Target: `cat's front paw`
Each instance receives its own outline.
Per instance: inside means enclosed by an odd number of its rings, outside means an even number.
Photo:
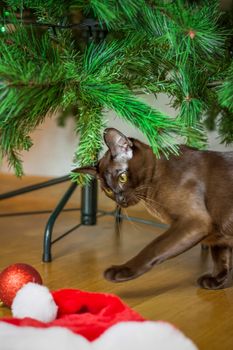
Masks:
[[[113,266],[105,270],[104,275],[105,279],[112,282],[122,282],[135,278],[137,275],[132,269],[126,266],[122,265],[118,266]]]

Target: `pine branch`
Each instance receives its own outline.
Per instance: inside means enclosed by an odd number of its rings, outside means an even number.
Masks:
[[[218,123],[218,129],[221,141],[221,143],[223,143],[227,145],[231,144],[233,141],[233,112],[228,110],[229,109],[224,108],[221,112],[221,114]]]
[[[22,173],[21,161],[18,152],[23,150],[27,150],[33,145],[28,135],[42,122],[48,114],[55,113],[60,103],[60,99],[59,92],[62,87],[60,84],[62,77],[59,67],[59,56],[56,48],[52,49],[50,44],[50,40],[48,36],[42,37],[39,43],[35,38],[33,32],[27,32],[22,27],[18,29],[10,43],[2,41],[0,43],[0,49],[1,53],[0,60],[0,75],[1,79],[0,90],[0,98],[1,102],[0,107],[0,145],[3,155],[8,156],[9,162],[16,170],[20,176]],[[28,45],[29,49],[21,44],[26,41]]]
[[[94,106],[87,107],[79,107],[79,114],[76,131],[80,138],[79,144],[77,149],[75,153],[75,157],[74,162],[76,167],[95,165],[97,161],[99,153],[102,147],[102,136],[105,125],[101,111],[101,108]],[[71,173],[72,181],[76,181],[80,184],[86,184],[90,179],[90,177],[86,175],[75,173]]]
[[[173,3],[171,10],[171,16],[172,20],[168,22],[167,33],[168,42],[170,45],[168,52],[168,57],[175,57],[177,64],[185,64],[188,60],[192,60],[194,64],[205,61],[207,63],[219,57],[224,53],[223,49],[225,41],[227,37],[227,31],[220,28],[218,22],[220,14],[218,1],[208,1],[200,7],[196,6],[191,6],[187,7],[184,1],[178,1]]]
[[[117,1],[111,0],[104,1],[98,0],[89,0],[89,4],[87,8],[86,7],[86,12],[90,12],[91,9],[96,17],[99,18],[102,23],[106,24],[107,28],[112,29],[121,29],[123,24],[126,28],[128,25],[127,21],[132,22],[138,15],[145,4],[145,0],[127,0],[129,1],[121,0]]]
[[[36,15],[39,22],[44,22],[50,20],[55,20],[60,18],[65,15],[63,14],[68,14],[69,9],[75,1],[69,0],[59,0],[59,5],[56,0],[21,0],[5,0],[6,4],[15,11],[18,10],[22,11],[26,9],[32,9]]]
[[[174,132],[179,130],[179,127],[177,123],[160,112],[153,109],[144,103],[138,100],[121,84],[106,84],[102,83],[97,85],[89,80],[84,84],[82,84],[82,91],[84,95],[88,95],[91,101],[98,101],[102,106],[115,111],[120,116],[141,130],[147,138],[154,151],[159,157],[160,151],[166,154],[170,151],[177,153],[177,148],[175,144],[175,138],[170,134],[169,141],[168,140],[168,134]]]
[[[182,123],[188,127],[193,127],[199,122],[205,106],[204,102],[201,97],[205,95],[205,91],[207,87],[207,80],[206,71],[204,67],[197,72],[189,65],[183,66],[185,67],[180,67],[178,71],[174,71],[172,74],[173,80],[176,86],[176,95],[178,99],[173,106],[180,107],[180,112],[178,118]]]
[[[102,113],[104,109],[114,110],[119,116],[141,130],[146,136],[154,151],[159,156],[162,152],[168,157],[170,152],[176,153],[178,148],[176,141],[177,136],[185,137],[187,143],[201,147],[205,141],[205,134],[203,130],[203,113],[209,112],[211,107],[216,101],[216,90],[220,99],[217,108],[226,117],[224,122],[222,118],[219,128],[229,141],[232,136],[227,131],[230,127],[233,104],[232,98],[233,68],[227,69],[230,59],[229,50],[232,33],[229,26],[227,32],[221,22],[217,0],[200,2],[190,5],[185,0],[171,1],[121,0],[117,1],[83,0],[37,0],[5,0],[11,13],[17,10],[16,19],[11,16],[7,19],[11,24],[2,35],[0,43],[0,150],[17,169],[18,173],[22,173],[19,151],[31,148],[30,133],[49,115],[59,109],[66,111],[75,110],[74,114],[77,132],[81,137],[77,154],[79,164],[86,165],[93,161],[101,147]],[[135,91],[169,94],[173,99],[173,104],[179,111],[176,121],[135,98]],[[101,25],[109,30],[105,41],[92,34],[93,41],[90,45],[87,37],[84,41],[82,28],[90,26],[89,18],[93,18],[96,28],[92,26],[90,30],[99,30]],[[29,26],[25,30],[20,21],[34,21],[33,31]],[[63,29],[51,34],[50,27]],[[28,12],[31,16],[29,20],[25,17]],[[75,19],[79,18],[80,22],[76,23]],[[74,12],[79,16],[73,17]]]
[[[225,81],[222,85],[220,89],[218,90],[219,100],[222,106],[227,108],[228,109],[232,112],[233,112],[233,62],[232,62],[227,72],[226,80]]]

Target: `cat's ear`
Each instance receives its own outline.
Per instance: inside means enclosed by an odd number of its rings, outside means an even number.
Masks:
[[[78,168],[72,169],[72,171],[70,172],[79,173],[88,174],[95,177],[96,175],[97,177],[97,166],[87,166],[85,167]]]
[[[116,158],[120,160],[127,160],[131,159],[133,155],[132,148],[133,144],[131,140],[129,139],[119,131],[113,128],[106,128],[104,132],[104,140],[110,151],[113,158]]]

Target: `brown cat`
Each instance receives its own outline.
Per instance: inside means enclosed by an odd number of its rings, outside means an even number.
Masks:
[[[98,177],[101,185],[107,196],[116,201],[119,206],[126,207],[136,204],[140,201],[144,201],[150,212],[161,221],[170,225],[169,229],[150,243],[134,257],[122,265],[109,267],[105,272],[105,278],[113,282],[120,282],[136,278],[149,270],[154,266],[168,259],[179,255],[200,242],[210,246],[212,256],[214,263],[214,269],[212,274],[205,274],[198,279],[198,283],[201,287],[209,289],[219,289],[225,286],[232,267],[233,227],[233,152],[224,153],[209,151],[202,151],[181,146],[179,156],[171,155],[169,160],[164,157],[157,159],[149,146],[133,138],[128,138],[114,128],[105,129],[104,138],[108,150],[95,167],[90,167],[75,169],[74,172],[84,172]]]

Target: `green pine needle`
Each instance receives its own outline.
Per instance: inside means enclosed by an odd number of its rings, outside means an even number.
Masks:
[[[102,110],[98,107],[93,106],[88,108],[84,107],[80,107],[78,120],[77,125],[77,134],[79,135],[80,139],[78,147],[75,153],[75,157],[74,162],[75,167],[89,166],[94,165],[97,163],[99,152],[101,151],[103,140],[103,130],[105,125],[101,111]],[[76,173],[71,173],[72,181],[75,181],[82,185],[88,183],[90,176]]]
[[[222,139],[226,142],[233,141],[231,129],[233,106],[233,66],[229,50],[232,38],[232,18],[226,14],[223,21],[218,0],[208,0],[191,3],[185,0],[170,1],[158,0],[154,1],[136,0],[87,0],[37,0],[5,0],[4,4],[11,15],[6,20],[12,22],[10,31],[7,26],[0,39],[0,152],[16,170],[17,174],[22,175],[21,151],[30,149],[32,142],[29,135],[48,116],[62,110],[62,122],[69,111],[74,115],[77,133],[80,139],[75,162],[81,165],[89,165],[95,162],[102,144],[103,117],[102,112],[106,109],[114,110],[117,115],[133,125],[144,133],[157,156],[163,153],[168,157],[171,152],[177,153],[177,137],[184,137],[189,144],[202,148],[205,141],[205,135],[202,115],[213,108],[220,113],[219,128]],[[135,97],[135,92],[166,93],[172,98],[174,107],[179,111],[178,118],[174,119],[149,106]],[[104,32],[92,28],[92,42],[84,36],[89,34],[85,26],[81,29],[76,26],[65,29],[56,27],[68,23],[81,23],[92,16],[99,23]],[[33,15],[31,19],[34,23],[33,29],[26,25],[22,25],[29,12]],[[215,88],[215,80],[221,82],[221,87]],[[47,27],[46,23],[54,23],[53,28]],[[37,28],[37,22],[45,24]]]
[[[221,143],[223,143],[227,145],[231,144],[233,140],[233,112],[226,109],[223,109],[221,112],[221,116],[218,123],[218,129],[221,141]]]
[[[201,113],[203,110],[203,103],[199,100],[195,98],[186,98],[182,103],[180,108],[180,112],[178,118],[178,119],[188,127],[192,127],[194,126],[200,121]]]
[[[168,143],[168,134],[179,130],[179,125],[173,120],[154,109],[137,99],[122,85],[118,83],[112,84],[104,84],[102,81],[101,84],[97,84],[89,80],[84,84],[82,84],[82,92],[84,96],[88,95],[90,100],[94,102],[97,101],[104,107],[115,111],[118,115],[138,128],[144,133],[152,147],[156,155],[159,156],[160,151],[166,154],[168,150],[177,153],[177,148],[174,142],[174,136],[170,135]],[[166,134],[164,138],[164,130]]]
[[[227,72],[227,76],[225,81],[222,85],[218,92],[219,100],[222,106],[228,108],[232,113],[233,111],[233,62],[232,62],[230,67]]]

